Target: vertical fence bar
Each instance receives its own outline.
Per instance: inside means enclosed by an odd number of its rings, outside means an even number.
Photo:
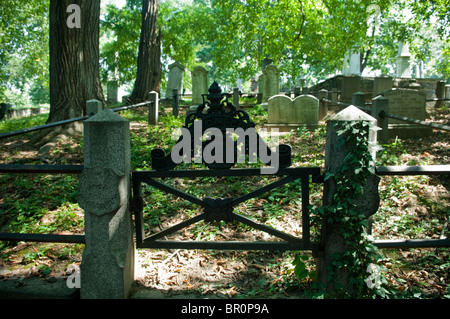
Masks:
[[[308,209],[309,203],[309,180],[310,176],[309,175],[301,177],[301,182],[302,204],[302,237],[305,244],[305,248],[310,246],[310,220],[309,207]]]

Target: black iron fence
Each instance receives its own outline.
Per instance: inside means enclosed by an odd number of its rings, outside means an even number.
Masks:
[[[59,126],[68,124],[76,122],[84,121],[90,117],[90,115],[85,115],[87,116],[82,116],[70,119],[49,123],[37,126],[18,130],[5,133],[0,133],[0,139],[11,137],[41,130]],[[111,109],[114,112],[118,112],[139,107],[140,107],[154,103],[153,101],[147,101],[137,104],[124,106]]]
[[[380,176],[404,176],[427,175],[436,175],[441,176],[450,175],[450,165],[429,165],[427,166],[380,166],[376,167],[376,174]],[[450,238],[445,238],[443,231],[440,239],[415,239],[393,240],[375,240],[373,244],[379,248],[421,248],[444,247],[450,247]]]
[[[30,165],[0,164],[0,173],[21,174],[80,174],[83,169],[83,165]],[[411,175],[450,175],[450,165],[433,165],[431,166],[380,166],[376,168],[376,174],[382,176],[396,175],[400,176]],[[0,240],[5,241],[57,242],[72,243],[84,243],[84,235],[31,234],[5,233],[0,233]],[[373,243],[380,248],[400,248],[423,247],[450,247],[450,239],[444,238],[439,239],[433,239],[421,240],[417,239],[403,240],[378,240]],[[0,134],[0,139],[36,131],[43,129],[85,120],[90,116],[84,116],[63,121],[38,126],[7,133]],[[448,131],[450,127],[446,125],[441,125],[398,116],[383,112],[379,112],[379,117],[389,117]],[[153,172],[151,176],[146,176],[150,173],[135,173],[136,180],[142,182],[146,182],[156,177],[162,177],[170,174],[170,172]],[[153,101],[147,101],[142,103],[115,108],[111,111],[118,112],[143,106],[153,103]],[[178,114],[178,96],[174,90],[174,95],[172,101],[174,109],[174,113]],[[305,242],[296,242],[294,246],[311,247],[317,247],[307,239]],[[141,233],[140,245],[147,246],[152,246],[155,244],[150,243],[154,238],[144,244],[144,239]],[[345,106],[351,105],[340,102],[324,99],[320,99],[323,101]],[[372,110],[364,106],[359,106],[355,105],[366,112]],[[308,234],[310,229],[304,229],[304,234]],[[284,249],[293,244],[286,244]],[[305,225],[309,225],[309,222],[305,220]],[[298,178],[303,177],[295,173]],[[199,204],[204,205],[203,200]],[[319,174],[315,171],[313,175]],[[309,202],[305,198],[305,203]]]
[[[24,165],[2,164],[0,167],[0,173],[19,174],[80,174],[83,169],[83,165]],[[41,242],[73,243],[85,243],[84,235],[71,235],[49,234],[14,233],[0,232],[0,241],[10,241]]]
[[[0,164],[0,174],[80,174],[83,169],[83,165],[29,165],[7,164]],[[0,232],[0,241],[15,241],[38,242],[76,243],[85,243],[85,235],[70,235],[48,234],[11,233],[4,232]],[[89,116],[83,116],[66,120],[60,121],[23,129],[11,132],[0,134],[0,139],[6,138],[50,128],[76,122],[88,119],[91,115]],[[147,101],[141,103],[119,107],[111,109],[114,112],[118,112],[148,105],[155,102],[151,101]]]

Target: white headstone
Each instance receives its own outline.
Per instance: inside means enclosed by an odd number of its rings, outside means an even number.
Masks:
[[[360,53],[359,49],[348,50],[345,56],[343,71],[343,75],[351,74],[361,75],[360,58]]]
[[[271,64],[268,64],[263,71],[264,77],[264,81],[263,102],[267,102],[269,98],[275,95],[279,94],[279,73],[280,73],[278,69],[275,65]]]
[[[179,93],[182,93],[183,83],[183,77],[185,69],[185,68],[182,64],[178,62],[175,62],[170,65],[169,66],[169,70],[168,81],[166,91],[166,97],[171,98],[173,94],[173,89],[177,89]]]
[[[202,93],[203,94],[207,94],[208,92],[208,72],[205,68],[201,66],[196,66],[191,73],[192,79],[192,104],[195,105],[199,105],[203,103]]]
[[[399,42],[399,47],[398,54],[396,60],[396,75],[397,77],[406,78],[411,78],[411,68],[409,60],[410,60],[411,55],[409,51],[409,46],[407,43]]]

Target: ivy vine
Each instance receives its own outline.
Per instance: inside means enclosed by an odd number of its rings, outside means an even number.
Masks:
[[[349,284],[356,295],[346,297],[367,298],[380,296],[385,298],[387,291],[382,285],[387,283],[378,265],[381,256],[367,234],[368,224],[368,218],[358,210],[354,200],[363,194],[365,184],[369,176],[375,173],[375,165],[369,149],[369,132],[373,124],[368,121],[350,121],[346,122],[336,122],[337,133],[341,138],[339,147],[346,147],[349,151],[342,164],[335,173],[326,172],[325,180],[333,177],[335,182],[335,192],[333,196],[332,205],[325,206],[315,209],[316,213],[324,220],[341,225],[340,231],[347,244],[351,248],[344,253],[335,255],[328,271],[328,282],[334,287],[339,289],[334,282],[335,274],[339,269],[345,269],[349,276]],[[336,296],[342,296],[341,291],[337,290]]]

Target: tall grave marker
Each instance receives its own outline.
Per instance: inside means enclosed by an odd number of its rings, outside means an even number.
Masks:
[[[202,93],[203,94],[207,94],[208,92],[208,72],[205,68],[201,66],[196,66],[191,73],[192,79],[192,104],[195,105],[199,105],[203,103]]]

